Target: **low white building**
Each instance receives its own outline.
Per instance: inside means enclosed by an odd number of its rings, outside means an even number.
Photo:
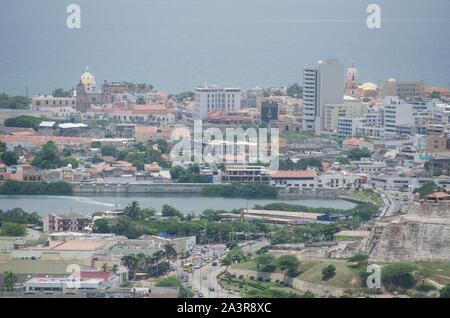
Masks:
[[[24,283],[25,290],[26,292],[39,291],[54,291],[64,292],[69,289],[96,290],[106,289],[106,285],[103,279],[99,278],[95,279],[78,280],[74,278],[57,278],[37,277],[29,280]]]

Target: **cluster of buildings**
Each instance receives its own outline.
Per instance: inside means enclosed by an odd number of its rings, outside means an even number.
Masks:
[[[193,249],[196,243],[196,237],[182,237],[172,238],[148,235],[137,239],[130,239],[112,234],[94,234],[91,229],[94,219],[116,217],[120,214],[111,212],[98,216],[82,215],[78,213],[60,214],[50,214],[44,217],[44,224],[43,233],[31,240],[27,238],[14,238],[10,237],[0,238],[0,277],[2,282],[5,272],[13,271],[17,278],[17,282],[22,284],[22,293],[72,293],[76,294],[89,292],[94,293],[90,297],[156,297],[160,294],[169,291],[147,288],[143,294],[134,290],[124,290],[121,285],[130,279],[129,270],[121,260],[123,256],[142,253],[146,255],[151,255],[156,251],[163,248],[167,243],[172,244],[176,252],[180,255]],[[179,290],[172,291],[176,298]],[[126,292],[123,296],[117,295]]]
[[[0,178],[28,181],[61,180],[72,182],[102,182],[106,180],[170,182],[170,173],[153,162],[146,163],[143,171],[139,170],[130,163],[102,156],[99,149],[88,147],[94,141],[110,144],[121,150],[138,143],[163,139],[173,146],[172,133],[177,128],[192,128],[194,120],[202,120],[205,128],[216,127],[223,129],[231,126],[246,127],[250,126],[277,127],[281,130],[280,151],[284,157],[295,161],[312,156],[320,158],[327,167],[321,171],[295,172],[286,180],[264,172],[264,167],[252,166],[239,162],[238,158],[222,172],[214,166],[201,166],[202,172],[209,182],[265,182],[281,187],[310,188],[343,188],[370,181],[371,175],[388,174],[402,174],[429,177],[449,174],[446,157],[450,150],[450,108],[448,101],[450,94],[446,88],[426,87],[424,82],[402,82],[391,79],[377,83],[360,83],[358,71],[353,61],[347,71],[339,60],[330,58],[303,68],[302,95],[288,94],[288,88],[261,88],[243,89],[224,85],[204,84],[182,97],[155,91],[151,85],[143,84],[104,82],[99,91],[94,77],[86,68],[71,97],[37,96],[32,99],[32,109],[56,119],[41,122],[35,131],[31,129],[0,130],[0,140],[6,143],[8,150],[16,152],[20,158],[18,167],[0,167]],[[53,141],[60,149],[69,148],[79,162],[88,162],[95,157],[102,157],[104,162],[90,166],[66,167],[41,172],[31,166],[33,155],[46,141]],[[372,158],[355,161],[348,165],[337,164],[336,157],[345,156],[353,147],[370,149],[374,154]],[[313,137],[301,142],[290,141],[282,135],[286,132],[312,133],[323,137]],[[332,141],[333,136],[346,139],[344,147],[340,148]],[[292,177],[303,173],[315,174],[312,181]]]

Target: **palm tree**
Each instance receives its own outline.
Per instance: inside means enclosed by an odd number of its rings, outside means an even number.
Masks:
[[[5,273],[4,280],[4,284],[6,288],[7,291],[14,291],[15,284],[17,283],[17,276],[11,271],[6,271]]]
[[[121,260],[126,267],[133,273],[133,279],[138,265],[138,261],[139,261],[136,255],[130,254],[131,255],[126,255],[121,258]]]
[[[101,267],[104,272],[108,272],[110,270],[110,266],[106,263],[104,263]]]
[[[177,255],[177,253],[175,249],[173,244],[169,243],[168,243],[164,245],[164,251],[165,255],[168,259],[172,257],[176,257]]]
[[[126,207],[124,213],[132,219],[135,219],[138,215],[140,211],[139,203],[137,201],[133,201],[131,204]]]
[[[414,273],[415,277],[419,280],[422,280],[422,285],[424,286],[425,279],[429,278],[431,276],[431,272],[427,269],[424,268],[419,270]]]
[[[115,264],[111,267],[111,271],[112,270],[115,275],[119,269],[119,266],[116,264]]]
[[[164,254],[165,253],[161,250],[157,250],[157,251],[153,253],[153,256],[156,262],[156,269],[157,271],[156,276],[158,277],[159,260],[163,258]]]

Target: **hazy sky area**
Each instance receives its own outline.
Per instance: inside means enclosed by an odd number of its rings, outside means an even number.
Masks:
[[[49,93],[58,86],[67,89],[75,87],[87,64],[100,85],[103,80],[145,82],[153,84],[157,90],[173,93],[189,90],[204,82],[225,83],[240,87],[254,87],[285,86],[295,82],[301,83],[301,73],[303,66],[331,56],[338,58],[348,67],[353,57],[362,82],[369,81],[375,82],[393,77],[399,80],[425,80],[427,85],[450,86],[450,0],[444,0],[244,0],[128,0],[14,0],[0,2],[0,92],[11,94],[24,94],[27,86],[30,96],[39,93]],[[369,29],[366,25],[366,8],[371,2],[381,6],[381,29]],[[81,6],[81,29],[68,29],[66,7],[73,2]]]

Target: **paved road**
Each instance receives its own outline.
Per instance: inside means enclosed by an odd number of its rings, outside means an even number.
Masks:
[[[413,198],[413,195],[409,192],[403,192],[391,190],[378,190],[383,194],[385,201],[389,202],[389,206],[385,213],[379,216],[382,217],[380,218],[392,216],[394,212],[398,211],[400,209],[404,211],[407,211],[409,204]],[[404,199],[404,196],[406,196],[407,200]]]
[[[217,275],[225,270],[225,266],[220,266],[220,258],[217,261],[217,266],[213,266],[212,263],[203,263],[204,265],[198,269],[193,268],[192,273],[188,274],[189,282],[193,289],[198,287],[198,291],[202,293],[204,297],[211,298],[239,298],[242,296],[236,293],[231,295],[228,291],[222,289],[218,283]],[[249,252],[253,253],[260,248],[270,243],[266,240],[259,240],[252,244],[240,244],[245,252]],[[219,255],[225,251],[225,245],[221,244],[221,245],[208,246],[208,250],[204,257],[208,258],[214,255]],[[210,291],[210,287],[214,288],[214,291]],[[198,292],[194,297],[198,298]],[[180,274],[182,271],[179,271]]]

